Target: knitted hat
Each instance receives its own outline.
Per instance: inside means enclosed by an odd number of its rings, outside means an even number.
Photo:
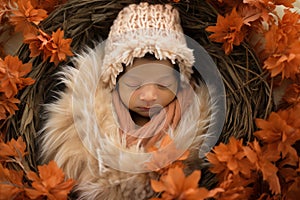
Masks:
[[[193,51],[187,47],[185,37],[180,23],[180,19],[178,11],[168,4],[164,5],[157,4],[152,6],[145,2],[144,2],[139,4],[132,4],[120,11],[111,28],[105,46],[105,54],[103,62],[103,73],[100,79],[112,89],[115,87],[118,74],[123,71],[123,64],[127,66],[133,63],[134,58],[140,58],[148,53],[153,54],[156,58],[161,60],[165,59],[169,59],[173,64],[177,63],[179,67],[182,81],[189,81],[192,71],[192,67],[194,63],[194,58]]]

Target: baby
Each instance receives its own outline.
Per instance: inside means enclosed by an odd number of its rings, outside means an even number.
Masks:
[[[153,152],[148,150],[154,147],[158,147],[165,136],[170,137],[176,146],[176,150],[167,160],[163,159],[157,164],[155,170],[164,167],[178,159],[184,152],[188,151],[189,155],[186,161],[187,171],[194,171],[200,159],[198,155],[200,146],[207,131],[212,115],[209,104],[209,96],[206,88],[199,80],[199,76],[193,68],[194,60],[193,51],[187,47],[184,35],[182,30],[178,11],[169,5],[151,5],[144,3],[130,5],[121,11],[112,26],[107,40],[75,58],[75,68],[69,67],[63,72],[66,89],[55,103],[47,105],[47,120],[40,134],[41,150],[41,160],[46,163],[54,159],[68,177],[78,181],[74,191],[79,199],[106,199],[110,200],[123,199],[150,199],[154,194],[150,185],[151,178],[157,177],[157,173],[147,167],[153,157]],[[172,146],[156,151],[161,155],[167,155],[171,147]]]

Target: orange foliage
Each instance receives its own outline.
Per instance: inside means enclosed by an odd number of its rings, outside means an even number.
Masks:
[[[15,31],[19,31],[24,33],[24,34],[28,33],[32,33],[36,31],[36,27],[32,25],[32,23],[36,25],[37,25],[44,19],[48,16],[46,11],[42,9],[36,9],[32,6],[31,1],[27,0],[18,0],[18,9],[16,10],[12,10],[13,15],[10,17],[10,21],[15,27]]]
[[[182,152],[182,150],[177,149],[176,146],[173,141],[169,136],[168,134],[163,137],[163,138],[158,148],[154,146],[149,148],[148,147],[148,151],[153,153],[150,161],[145,163],[146,164],[146,168],[152,171],[156,171],[160,173],[160,174],[164,174],[170,167],[180,166],[183,167],[183,165],[181,161],[186,160],[188,157],[189,153],[188,151]],[[176,159],[174,162],[174,158]]]
[[[217,23],[216,26],[210,26],[205,29],[210,32],[214,32],[213,34],[208,37],[213,41],[223,43],[223,47],[225,51],[226,54],[228,54],[232,51],[233,47],[233,45],[240,45],[240,44],[243,40],[246,34],[246,32],[244,28],[243,30],[244,21],[242,17],[236,12],[236,9],[233,9],[231,13],[225,17],[218,15]]]
[[[159,181],[151,180],[151,186],[155,192],[162,192],[161,198],[152,198],[152,200],[160,200],[158,199],[167,200],[173,199],[182,200],[200,200],[212,197],[219,192],[224,190],[217,188],[210,191],[202,187],[198,187],[198,183],[201,176],[201,172],[196,170],[193,173],[186,177],[181,167],[176,167],[174,168],[169,168],[167,174],[161,176]]]
[[[72,39],[64,39],[64,31],[63,31],[59,29],[55,32],[53,32],[52,36],[49,35],[39,29],[38,32],[40,33],[37,35],[33,34],[29,34],[25,35],[24,43],[30,44],[29,45],[29,47],[31,51],[30,57],[35,57],[41,55],[39,54],[43,54],[43,60],[46,61],[50,56],[50,62],[54,62],[55,65],[57,65],[62,61],[66,60],[67,56],[73,56],[73,54],[71,50],[70,49],[70,45],[72,41]]]
[[[254,135],[263,142],[267,144],[266,146],[271,152],[272,150],[272,155],[277,157],[282,156],[283,159],[287,156],[291,156],[295,162],[298,160],[297,152],[292,146],[296,141],[300,140],[300,103],[293,108],[288,109],[279,111],[276,113],[272,112],[267,120],[260,119],[256,119],[256,125],[263,130],[255,131]]]
[[[17,99],[13,97],[12,98],[8,98],[3,94],[0,93],[0,120],[6,119],[8,117],[6,116],[14,115],[16,110],[18,110],[18,107],[15,105],[21,102]]]
[[[218,174],[220,180],[222,180],[228,176],[228,174],[232,172],[235,175],[241,175],[246,177],[250,177],[253,167],[250,162],[247,158],[243,148],[242,141],[242,140],[239,141],[232,137],[230,139],[228,144],[224,144],[222,143],[218,146],[217,146],[213,149],[213,153],[208,153],[207,156],[208,161],[212,164],[211,172]]]
[[[8,54],[3,61],[0,57],[0,120],[5,119],[10,115],[13,115],[18,108],[16,104],[21,102],[13,96],[17,95],[18,91],[22,89],[26,86],[30,85],[34,83],[33,79],[24,77],[31,71],[31,64],[29,63],[23,64],[17,57],[13,57]]]
[[[153,153],[152,159],[146,167],[161,174],[159,180],[151,180],[151,185],[154,191],[160,193],[160,197],[155,199],[178,199],[185,200],[213,198],[219,200],[252,199],[270,200],[281,199],[297,199],[300,194],[300,159],[296,146],[300,139],[300,88],[299,84],[300,70],[300,14],[286,9],[282,18],[278,16],[275,9],[276,5],[283,5],[289,8],[293,7],[294,0],[209,0],[215,5],[219,4],[219,14],[215,26],[209,26],[205,29],[212,34],[208,37],[213,41],[221,43],[226,54],[230,54],[234,47],[241,44],[251,33],[262,34],[263,54],[261,58],[262,67],[270,72],[271,78],[291,79],[293,83],[288,86],[283,99],[289,105],[288,109],[272,112],[267,119],[256,119],[255,122],[259,130],[253,133],[255,139],[244,146],[243,141],[231,137],[227,144],[222,143],[214,148],[212,152],[207,154],[207,158],[211,165],[210,170],[215,173],[219,181],[215,189],[210,190],[197,186],[201,176],[201,171],[194,171],[187,177],[183,171],[185,166],[182,161],[187,159],[189,152],[185,152],[175,161],[166,166],[161,166],[162,161],[166,161],[179,153],[172,141],[167,135],[163,140],[159,147],[152,147],[147,150]],[[26,144],[19,138],[5,143],[0,139],[0,193],[2,199],[67,199],[68,194],[74,185],[74,181],[70,179],[66,180],[62,171],[52,160],[48,165],[38,166],[38,173],[29,170],[24,163]],[[15,27],[15,31],[22,31],[24,36],[24,43],[29,44],[30,57],[42,56],[44,62],[53,62],[56,66],[73,54],[70,48],[72,39],[65,39],[63,30],[59,29],[50,35],[44,32],[39,25],[56,6],[67,1],[65,0],[0,0],[0,24],[9,23]],[[18,108],[16,104],[21,103],[15,97],[20,90],[29,85],[33,84],[34,80],[25,77],[31,70],[31,63],[23,64],[17,57],[7,56],[4,60],[0,59],[0,120],[5,120],[9,116],[13,115]],[[17,169],[9,169],[7,164],[12,162],[18,165]],[[172,149],[163,155],[161,150],[167,146]],[[180,0],[173,0],[173,2],[180,2]]]
[[[46,197],[53,200],[60,199],[67,199],[68,194],[74,185],[75,181],[71,179],[65,180],[64,174],[61,169],[59,169],[55,162],[51,161],[48,165],[38,166],[38,174],[28,169],[23,165],[25,153],[26,145],[20,136],[17,140],[13,139],[7,143],[0,141],[0,189],[1,199],[43,199]],[[17,163],[20,168],[20,170],[9,169],[6,164],[11,162]]]
[[[25,154],[26,145],[24,141],[23,141],[21,137],[20,136],[17,140],[17,141],[13,139],[10,141],[6,143],[5,143],[2,141],[1,140],[0,147],[0,161],[4,161],[12,157],[13,157],[19,160],[22,160],[26,153]]]
[[[31,171],[27,173],[27,177],[32,181],[32,188],[25,188],[25,191],[27,195],[31,199],[36,199],[39,197],[45,196],[50,200],[62,199],[67,199],[67,195],[74,185],[74,181],[71,179],[65,180],[64,174],[62,170],[58,167],[54,161],[50,161],[48,165],[38,166],[39,174],[39,176],[34,172]]]
[[[30,85],[34,83],[34,80],[30,78],[24,78],[31,70],[31,63],[28,63],[24,64],[20,61],[18,57],[13,57],[9,55],[8,56],[7,55],[3,61],[0,57],[0,92],[3,92],[7,98],[10,98],[14,96],[18,93],[18,90],[23,89],[25,86]]]
[[[269,30],[265,34],[265,41],[266,39],[265,48],[265,52],[270,55],[264,62],[264,68],[268,69],[271,73],[271,77],[275,77],[281,73],[282,78],[290,78],[294,80],[296,79],[296,75],[300,73],[299,63],[300,61],[300,38],[299,40],[300,32],[300,14],[286,10],[285,9],[285,13],[281,20],[278,21],[278,24],[271,24]]]

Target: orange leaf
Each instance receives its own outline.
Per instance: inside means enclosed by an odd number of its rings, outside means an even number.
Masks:
[[[8,158],[13,157],[19,160],[23,160],[22,159],[26,154],[25,150],[26,148],[26,144],[23,140],[21,136],[19,137],[18,137],[17,141],[14,139],[6,143],[5,144],[2,140],[0,143],[0,159],[3,160],[10,159]]]
[[[46,44],[47,50],[48,48],[50,58],[50,62],[52,62],[57,66],[59,62],[64,61],[66,60],[67,56],[73,56],[73,54],[70,48],[70,45],[72,41],[72,39],[64,39],[64,31],[59,29],[55,32],[53,32],[51,41],[50,42]]]
[[[6,168],[5,169],[1,163],[0,164],[0,199],[17,199],[16,197],[25,191],[24,190],[24,189],[22,181],[23,177],[23,172],[21,171],[10,170]]]
[[[280,184],[279,181],[277,174],[278,169],[271,161],[267,159],[259,144],[255,139],[253,142],[248,144],[248,146],[244,147],[247,156],[252,163],[255,164],[257,170],[261,171],[263,176],[263,180],[264,180],[268,182],[271,190],[274,194],[280,194],[281,190]]]
[[[25,189],[26,193],[30,198],[34,199],[42,196],[46,196],[50,199],[67,199],[68,194],[73,187],[75,182],[71,179],[65,180],[64,174],[62,170],[58,167],[54,161],[50,161],[48,165],[38,166],[39,174],[39,176],[33,172],[28,172],[27,174],[28,178],[32,181],[32,190],[31,188],[27,188]]]
[[[223,43],[223,47],[225,51],[226,54],[228,54],[232,51],[233,47],[233,45],[240,45],[240,44],[243,40],[246,34],[244,28],[243,30],[244,21],[242,17],[238,14],[235,8],[234,8],[230,14],[225,17],[218,15],[217,22],[216,26],[210,26],[206,28],[206,31],[212,32],[214,33],[208,37],[213,41]]]
[[[177,165],[181,165],[178,161],[182,161],[187,159],[189,155],[189,152],[185,150],[178,149],[167,133],[163,138],[158,148],[154,146],[147,149],[150,152],[152,152],[152,156],[150,161],[145,163],[145,167],[149,170],[153,171],[157,171],[162,174],[171,167],[173,167]]]
[[[22,78],[26,75],[31,71],[31,63],[29,63],[23,64],[19,59],[17,56],[13,57],[9,55],[5,57],[4,62],[1,58],[0,61],[0,92],[4,92],[5,96],[8,98],[10,98],[14,96],[18,93],[18,90],[22,89],[24,86],[33,84],[34,82],[35,81],[30,78]]]
[[[198,188],[198,183],[200,179],[201,173],[200,171],[194,171],[193,173],[186,177],[181,167],[175,167],[173,168],[169,168],[167,173],[161,176],[159,181],[151,180],[151,186],[155,192],[162,192],[162,199],[166,199],[191,200],[198,200],[205,199],[211,197],[222,190],[218,188],[209,192],[206,188]]]
[[[250,199],[250,195],[253,193],[253,189],[248,186],[253,183],[254,179],[253,181],[254,176],[252,176],[252,179],[245,179],[243,178],[239,175],[234,175],[231,173],[225,177],[224,181],[220,182],[219,186],[218,184],[219,189],[215,195],[214,194],[214,199],[223,200],[235,200],[246,199]]]
[[[293,157],[296,160],[298,156],[296,150],[292,146],[296,141],[300,140],[300,104],[298,107],[297,105],[289,109],[276,112],[278,113],[273,112],[270,114],[267,120],[260,119],[256,119],[256,124],[261,130],[255,132],[254,135],[259,139],[265,143],[272,145],[268,150],[273,152],[271,153],[281,155],[283,159],[288,155]]]
[[[36,28],[33,24],[37,25],[48,16],[46,11],[42,9],[34,9],[31,3],[31,1],[27,0],[18,0],[18,10],[13,10],[12,12],[14,15],[10,17],[10,21],[14,26],[15,24],[15,31],[20,31],[24,33],[24,34],[28,33],[32,33],[36,32]]]
[[[10,115],[14,115],[16,110],[18,110],[17,104],[21,102],[17,99],[12,97],[13,98],[8,98],[2,93],[0,93],[0,120],[5,119]]]
[[[219,178],[222,179],[227,176],[228,172],[232,172],[237,175],[237,174],[241,174],[245,176],[249,177],[252,169],[253,167],[247,158],[243,149],[242,140],[237,140],[233,137],[231,137],[228,144],[224,144],[222,143],[214,148],[213,151],[215,155],[211,153],[208,154],[207,157],[209,161],[212,165],[212,167],[210,170],[214,173],[218,173]]]

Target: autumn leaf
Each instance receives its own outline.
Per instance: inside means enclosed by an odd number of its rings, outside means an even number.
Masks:
[[[287,47],[297,41],[300,35],[300,14],[299,14],[295,12],[294,13],[286,9],[282,18],[283,19],[278,19],[278,24],[272,23],[270,26],[268,31],[266,31],[264,36],[265,38],[265,51],[270,55],[280,52],[284,52]]]
[[[36,32],[36,27],[33,26],[33,24],[37,25],[48,16],[46,11],[42,9],[35,9],[32,5],[30,0],[18,0],[18,10],[13,10],[12,12],[14,15],[10,17],[10,21],[15,27],[15,31],[19,31],[24,33],[24,34],[28,33],[32,33]]]
[[[218,185],[219,189],[220,188],[224,190],[218,193],[214,196],[214,199],[221,200],[232,200],[249,199],[250,195],[252,194],[253,190],[249,185],[255,181],[255,176],[254,174],[251,178],[253,179],[245,179],[238,175],[234,175],[230,172],[226,178],[221,182]]]
[[[7,56],[6,56],[4,60],[0,59],[0,92],[3,92],[7,98],[11,98],[17,94],[19,90],[28,85],[34,84],[34,80],[30,78],[24,78],[24,76],[28,74],[31,70],[31,63],[28,63],[24,64],[19,60],[17,56],[13,57],[9,55]]]
[[[5,168],[0,162],[0,199],[6,200],[7,199],[24,199],[19,197],[23,196],[24,191],[24,187],[22,182],[23,178],[23,171],[18,171]]]
[[[176,167],[174,168],[169,168],[169,169],[166,175],[161,176],[159,181],[151,180],[151,186],[155,192],[162,192],[161,198],[155,198],[158,199],[163,199],[168,200],[166,199],[188,200],[199,200],[211,197],[215,195],[222,190],[218,188],[210,191],[205,188],[198,188],[198,183],[200,179],[201,173],[200,171],[196,170],[193,173],[186,177],[182,169],[183,168]]]
[[[282,29],[284,33],[288,35],[289,39],[292,41],[300,36],[300,14],[295,11],[296,12],[290,12],[292,11],[288,9],[284,9],[284,14],[281,20],[278,21],[280,29]]]
[[[254,142],[248,144],[248,145],[243,147],[245,153],[247,157],[250,161],[252,163],[255,165],[257,170],[262,172],[263,178],[263,180],[267,181],[269,184],[271,191],[275,194],[279,194],[281,193],[281,189],[278,176],[277,177],[278,168],[271,162],[267,158],[267,154],[263,154],[265,153],[261,148],[257,140],[252,141]]]
[[[261,15],[262,15],[260,10],[252,6],[250,6],[246,4],[241,4],[241,5],[238,10],[239,15],[243,18],[243,23],[248,26],[251,26],[251,23],[260,19]]]
[[[30,53],[30,57],[36,57],[40,55],[41,54],[43,54],[43,59],[44,61],[47,60],[47,59],[51,53],[47,48],[46,44],[47,45],[50,42],[51,38],[51,36],[46,33],[40,29],[39,29],[37,34],[35,33],[28,33],[25,35],[24,36],[24,42],[25,44],[29,44]],[[45,52],[47,53],[44,53]]]
[[[241,174],[239,175],[243,175],[246,177],[250,177],[251,173],[252,168],[253,170],[253,165],[249,162],[243,149],[242,140],[237,140],[233,137],[231,137],[228,144],[224,144],[222,143],[219,145],[214,147],[213,152],[214,153],[208,153],[206,157],[207,157],[208,161],[212,164],[210,171],[217,174],[218,175],[220,180],[221,180],[225,177],[231,172],[236,175]]]
[[[269,116],[267,120],[259,119],[255,120],[257,127],[261,129],[253,133],[260,140],[266,144],[267,148],[271,151],[273,155],[281,155],[283,159],[288,155],[292,157],[294,160],[298,159],[297,152],[292,146],[296,141],[300,140],[300,105],[286,110],[281,110],[276,113],[272,112]]]
[[[10,141],[6,143],[5,144],[2,140],[0,143],[0,157],[1,161],[9,160],[9,158],[14,157],[15,159],[22,160],[22,159],[26,154],[25,149],[26,151],[26,144],[23,140],[22,137],[18,137],[18,139],[17,140],[13,139]]]
[[[61,199],[61,200],[66,199],[67,199],[68,194],[71,190],[73,187],[75,182],[71,179],[65,180],[65,177],[63,171],[58,167],[54,161],[52,161],[47,164],[49,165],[38,166],[38,170],[39,172],[38,176],[35,172],[29,172],[28,171],[27,176],[32,182],[32,188],[25,188],[25,192],[29,198],[34,199],[45,196],[50,200]]]
[[[53,63],[57,66],[59,62],[64,61],[66,60],[67,56],[73,56],[73,54],[71,50],[70,49],[70,45],[72,41],[72,39],[64,39],[64,31],[59,29],[57,31],[52,33],[52,37],[51,42],[50,42],[46,44],[47,48],[49,51],[50,52],[48,56],[47,54],[46,57],[50,56],[50,62],[55,62]]]
[[[262,19],[266,22],[269,22],[270,18],[270,13],[276,8],[276,4],[275,6],[274,2],[267,0],[243,0],[243,3],[247,4],[256,8],[259,10],[260,10]]]
[[[282,79],[286,78],[290,78],[295,81],[296,77],[296,76],[300,74],[300,69],[299,65],[300,61],[300,41],[296,39],[296,41],[288,46],[286,46],[285,50],[281,52],[277,52],[271,55],[264,61],[264,65],[263,68],[269,70],[271,73],[271,77],[274,77],[280,74],[281,74]]]
[[[14,97],[8,98],[2,93],[0,93],[0,120],[5,119],[10,115],[14,115],[16,110],[18,110],[18,106],[16,104],[20,103],[20,101]]]
[[[152,156],[150,161],[145,163],[145,167],[147,170],[156,171],[161,174],[164,174],[168,169],[177,166],[183,167],[183,163],[176,161],[182,161],[187,159],[189,155],[189,151],[185,151],[177,148],[173,141],[167,133],[162,139],[158,147],[154,146],[150,147],[147,148],[147,151],[152,153]]]
[[[223,43],[223,48],[226,54],[228,54],[232,51],[233,47],[233,45],[239,45],[243,41],[246,34],[246,32],[243,28],[244,23],[244,19],[237,13],[236,9],[233,9],[231,13],[225,17],[218,15],[216,26],[210,26],[206,28],[206,31],[210,32],[214,32],[208,37],[213,41]]]
[[[265,34],[265,53],[270,56],[264,61],[263,68],[269,70],[271,73],[271,78],[281,74],[282,79],[286,78],[296,79],[297,74],[300,74],[299,61],[300,63],[300,43],[299,39],[300,33],[300,14],[294,13],[286,9],[282,20],[278,20],[278,24],[272,24],[269,29]]]

